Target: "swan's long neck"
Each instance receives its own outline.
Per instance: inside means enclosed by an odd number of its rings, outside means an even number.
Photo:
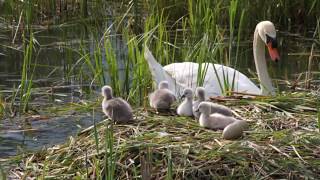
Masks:
[[[272,85],[272,82],[270,78],[268,73],[266,61],[265,56],[265,45],[261,38],[260,37],[258,32],[258,28],[256,28],[255,31],[254,35],[253,48],[254,58],[257,72],[260,83],[260,94],[263,95],[275,95],[274,89]]]

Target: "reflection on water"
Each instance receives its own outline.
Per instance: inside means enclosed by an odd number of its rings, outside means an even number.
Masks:
[[[6,119],[1,121],[0,134],[0,158],[15,155],[20,151],[23,152],[27,151],[40,149],[45,146],[45,147],[49,147],[53,145],[65,142],[69,136],[74,135],[82,129],[91,126],[93,122],[92,116],[84,115],[79,115],[75,116],[71,115],[70,116],[50,118],[51,119],[36,119],[28,118],[28,120],[24,120],[24,118]],[[101,120],[102,118],[101,114],[95,114],[95,121],[97,122]],[[22,120],[25,121],[24,124],[20,124]]]
[[[94,47],[94,38],[89,35],[83,35],[82,26],[80,25],[64,28],[43,30],[37,33],[35,37],[41,46],[37,46],[38,49],[36,59],[33,59],[32,67],[36,65],[36,70],[33,75],[33,88],[36,89],[32,95],[30,105],[37,107],[52,105],[57,107],[61,103],[77,102],[81,100],[81,89],[90,85],[92,79],[84,79],[80,82],[76,80],[79,75],[77,71],[72,72],[73,65],[78,61],[80,57],[77,51],[80,47],[80,39],[86,39],[84,46],[92,55]],[[0,158],[15,155],[21,152],[36,150],[46,147],[65,142],[68,137],[75,134],[80,130],[93,124],[92,116],[84,115],[80,116],[76,112],[77,116],[56,117],[44,120],[34,120],[30,119],[26,120],[22,117],[16,117],[13,119],[6,119],[0,120]],[[14,89],[18,88],[21,80],[21,71],[23,60],[23,52],[12,48],[9,40],[10,33],[0,31],[1,37],[8,37],[1,42],[0,49],[0,95],[10,96]],[[122,51],[116,51],[117,57],[121,58],[118,62],[119,72],[120,79],[124,74],[124,57],[127,51],[122,40],[116,36],[111,43],[117,49],[122,49]],[[105,73],[107,82],[108,80],[107,73],[108,69],[105,58],[106,57],[102,56],[106,71]],[[101,113],[94,116],[97,122],[102,119]],[[99,97],[95,92],[93,96]],[[105,51],[102,47],[102,55]]]

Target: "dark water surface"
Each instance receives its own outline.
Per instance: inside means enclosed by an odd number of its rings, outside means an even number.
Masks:
[[[80,82],[74,79],[80,79],[78,73],[72,71],[72,69],[80,57],[78,50],[82,44],[89,53],[94,47],[94,38],[92,33],[87,33],[86,27],[79,23],[66,26],[53,26],[49,28],[41,27],[35,27],[35,38],[37,41],[37,55],[30,67],[35,69],[33,76],[33,88],[35,89],[31,98],[30,105],[35,106],[35,109],[53,106],[65,106],[69,103],[81,101],[81,89],[90,86],[91,79],[84,79]],[[13,118],[5,118],[0,120],[0,158],[16,155],[22,152],[37,150],[46,147],[65,142],[69,136],[73,136],[82,129],[87,127],[93,125],[93,121],[92,114],[71,111],[72,115],[58,116],[53,115],[44,119],[32,118],[32,115],[25,117],[16,116]],[[4,26],[0,25],[0,96],[9,97],[13,94],[20,85],[23,62],[23,46],[21,40],[22,37],[17,37],[15,44],[11,43],[13,37],[12,31]],[[127,51],[123,46],[123,42],[118,38],[114,38],[113,45],[118,49],[124,50],[115,52],[119,58]],[[95,116],[96,123],[103,119],[102,112],[97,112]],[[100,98],[100,94],[96,92],[90,95],[94,99]],[[119,60],[119,71],[124,68],[123,60]],[[54,92],[52,97],[49,95],[53,90]],[[102,36],[103,31],[101,31],[98,36]],[[93,84],[93,89],[99,90]],[[120,72],[119,77],[123,76]]]
[[[65,142],[68,137],[74,135],[82,129],[88,127],[92,124],[93,120],[92,116],[88,115],[68,115],[70,116],[56,117],[45,119],[40,119],[29,117],[30,118],[17,117],[13,119],[6,119],[2,120],[2,124],[0,128],[0,158],[11,156],[27,151],[37,150],[43,147],[48,147]],[[102,119],[102,115],[97,115],[95,118],[96,121],[100,121]],[[24,121],[23,125],[20,121]]]

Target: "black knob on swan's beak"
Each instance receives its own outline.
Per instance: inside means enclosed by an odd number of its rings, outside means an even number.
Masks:
[[[185,97],[185,95],[183,94],[180,99],[184,99]]]

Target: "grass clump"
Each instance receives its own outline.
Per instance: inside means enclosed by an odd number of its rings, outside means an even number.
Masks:
[[[294,103],[289,106],[276,104],[277,100],[266,99],[244,100],[224,99],[223,104],[230,106],[237,116],[247,120],[251,126],[242,139],[230,141],[221,139],[221,132],[213,131],[199,127],[198,123],[190,118],[180,117],[173,115],[157,115],[153,111],[139,108],[135,109],[135,122],[131,124],[122,124],[112,125],[107,119],[80,132],[76,138],[71,138],[68,142],[28,156],[19,168],[13,169],[10,175],[16,178],[27,177],[38,177],[58,179],[64,178],[117,179],[139,179],[149,177],[157,179],[178,179],[221,178],[310,178],[316,178],[320,170],[318,161],[319,155],[318,148],[320,144],[317,128],[317,111],[312,108],[313,104],[309,104],[308,109],[302,107],[307,107],[306,102],[315,98],[313,94],[296,94],[286,93],[280,98],[289,100],[295,98]]]

